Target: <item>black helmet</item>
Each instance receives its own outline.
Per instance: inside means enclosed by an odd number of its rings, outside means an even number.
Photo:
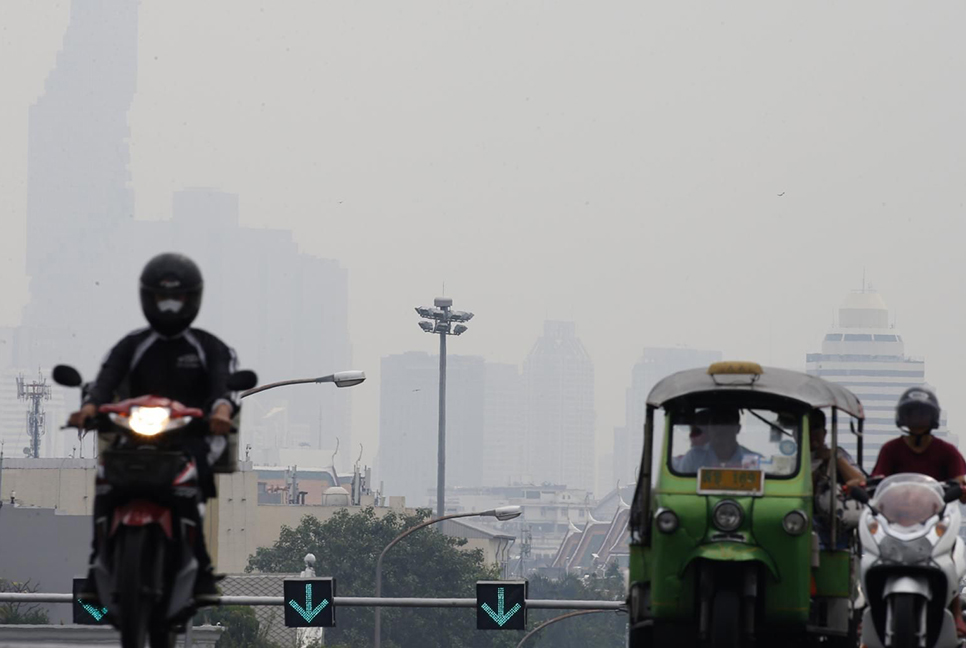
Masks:
[[[939,428],[941,409],[936,395],[929,389],[925,387],[913,387],[906,390],[900,398],[896,407],[896,426],[902,429],[909,429],[912,416],[921,413],[926,413],[930,430]]]
[[[153,329],[158,333],[168,337],[177,335],[189,327],[199,312],[203,287],[203,280],[198,266],[186,256],[174,253],[165,253],[152,258],[145,267],[140,278],[140,297],[143,313]]]

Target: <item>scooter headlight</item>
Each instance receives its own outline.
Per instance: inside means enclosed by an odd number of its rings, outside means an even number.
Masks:
[[[154,436],[166,430],[170,421],[170,416],[171,410],[166,407],[134,407],[131,411],[128,421],[128,425],[132,431],[143,436]]]
[[[722,531],[729,532],[735,531],[741,526],[743,519],[743,512],[740,506],[734,501],[726,500],[718,503],[714,508],[712,514],[712,520],[715,527]]]
[[[786,514],[782,521],[783,528],[789,535],[796,536],[800,535],[805,532],[808,526],[808,517],[801,511],[795,510]]]

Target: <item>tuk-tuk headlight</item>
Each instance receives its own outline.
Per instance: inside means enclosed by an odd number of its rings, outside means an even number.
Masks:
[[[676,514],[672,511],[668,509],[664,509],[657,514],[656,519],[656,525],[659,531],[666,534],[672,533],[679,527],[679,520]]]
[[[805,532],[808,526],[808,517],[801,511],[795,510],[786,514],[782,521],[782,526],[787,533],[793,536],[798,536]]]
[[[743,512],[740,506],[734,501],[726,500],[718,503],[714,508],[712,514],[712,520],[715,527],[722,531],[729,532],[737,530],[741,526],[743,519]]]

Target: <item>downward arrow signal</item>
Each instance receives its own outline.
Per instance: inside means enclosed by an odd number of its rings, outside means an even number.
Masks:
[[[328,606],[329,602],[326,598],[314,608],[312,606],[312,584],[305,584],[305,606],[304,608],[295,601],[290,599],[288,603],[305,621],[310,623],[324,608]]]
[[[102,608],[98,608],[87,603],[78,598],[78,601],[85,611],[86,611],[97,621],[101,621],[103,617],[107,614],[108,608],[104,607]]]
[[[497,604],[497,610],[495,613],[492,609],[486,602],[481,605],[482,609],[501,627],[521,609],[521,605],[517,603],[509,610],[505,612],[505,588],[501,587],[497,590],[498,599]]]

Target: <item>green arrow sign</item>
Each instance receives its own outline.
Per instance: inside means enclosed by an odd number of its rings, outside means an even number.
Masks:
[[[313,600],[312,593],[312,583],[305,583],[305,606],[303,607],[293,600],[289,600],[288,603],[307,623],[311,623],[314,618],[328,605],[329,601],[326,599],[313,608],[312,605]]]
[[[84,602],[80,599],[76,599],[84,610],[92,616],[98,623],[107,613],[109,609],[105,607],[99,608]]]
[[[331,627],[335,625],[336,599],[335,578],[309,578],[287,579],[283,580],[284,622],[286,627]]]
[[[477,628],[483,630],[522,630],[526,628],[527,622],[526,596],[527,590],[527,581],[477,581]]]
[[[95,597],[81,597],[81,593],[84,588],[85,578],[75,578],[73,581],[73,588],[72,619],[74,624],[89,625],[103,625],[107,623],[108,608],[103,606]]]
[[[504,613],[505,603],[505,588],[499,587],[497,593],[498,600],[497,605],[497,610],[495,613],[487,603],[483,603],[481,607],[500,627],[504,626],[509,619],[517,612],[521,609],[521,605],[517,603],[509,610]]]

